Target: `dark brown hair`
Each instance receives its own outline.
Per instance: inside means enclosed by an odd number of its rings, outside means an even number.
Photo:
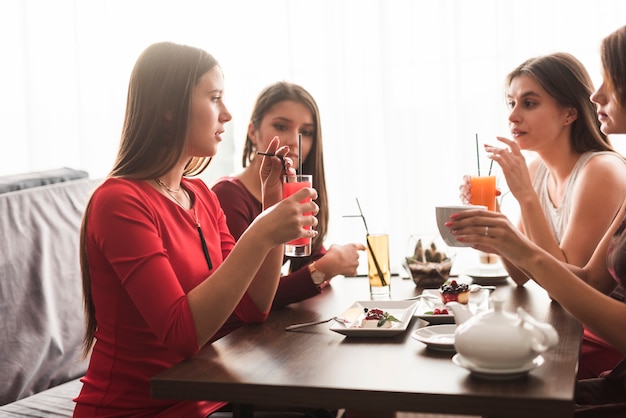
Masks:
[[[145,180],[157,178],[172,169],[182,156],[186,145],[190,109],[193,89],[204,74],[219,64],[209,53],[197,48],[168,42],[154,44],[145,49],[139,57],[132,71],[129,83],[125,116],[120,143],[116,160],[109,177],[113,177]],[[90,199],[83,216],[80,234],[80,257],[83,285],[84,308],[86,316],[86,329],[83,342],[83,355],[87,356],[92,346],[97,326],[91,288],[91,278],[86,249],[87,222],[91,206]],[[188,176],[198,175],[206,168],[210,161],[209,157],[192,157],[187,163],[183,175]]]
[[[314,130],[313,141],[311,150],[302,164],[303,173],[313,174],[313,186],[318,194],[316,202],[320,209],[317,215],[318,223],[316,228],[318,235],[312,240],[312,251],[314,252],[322,246],[327,233],[329,216],[323,157],[323,149],[320,116],[318,107],[312,95],[302,87],[296,84],[281,81],[268,86],[259,94],[255,103],[250,120],[255,129],[259,129],[266,113],[276,104],[287,100],[301,103],[310,110],[314,124]],[[255,155],[256,147],[247,134],[242,157],[242,166],[246,167]],[[292,266],[293,271],[298,266]]]
[[[626,26],[623,26],[606,37],[601,44],[601,60],[602,64],[604,81],[611,91],[615,92],[618,101],[622,107],[626,107]]]
[[[578,117],[572,124],[571,137],[571,145],[576,152],[583,153],[589,151],[614,151],[609,139],[600,131],[600,124],[596,116],[596,110],[589,98],[594,90],[593,84],[589,75],[582,63],[571,54],[559,52],[543,56],[532,58],[521,64],[508,75],[506,81],[507,86],[510,86],[513,80],[518,77],[524,75],[531,77],[538,82],[547,93],[556,100],[561,107],[571,107],[577,109]]]

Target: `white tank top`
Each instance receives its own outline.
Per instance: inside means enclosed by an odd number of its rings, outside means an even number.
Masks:
[[[568,223],[570,212],[571,212],[572,190],[574,188],[580,172],[589,160],[594,157],[600,155],[612,155],[619,159],[626,164],[626,160],[620,155],[614,152],[608,151],[602,151],[590,152],[592,151],[582,154],[576,163],[569,177],[563,199],[559,207],[555,207],[549,196],[547,184],[550,174],[544,163],[540,160],[537,172],[533,181],[533,187],[539,199],[539,201],[549,225],[558,243],[560,243]]]

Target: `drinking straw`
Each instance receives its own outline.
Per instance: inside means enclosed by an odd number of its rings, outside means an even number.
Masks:
[[[476,148],[477,164],[478,172],[478,176],[480,176],[480,163],[479,150],[478,135],[476,132],[475,136]]]
[[[286,164],[283,156],[282,155],[278,155],[274,153],[270,153],[258,151],[256,153],[259,155],[267,156],[271,157],[275,157],[279,158],[283,166],[283,171],[286,172]]]
[[[299,165],[298,174],[302,175],[302,135],[300,132],[298,135],[298,147]]]
[[[372,247],[369,241],[369,232],[366,221],[361,208],[358,198],[356,198],[356,202],[359,209],[360,215],[363,221],[365,227],[366,233],[366,242],[376,268],[377,273],[380,279],[382,286],[387,286],[387,284],[383,274]]]
[[[491,174],[493,164],[493,160],[492,159],[490,163],[488,175],[490,176]]]

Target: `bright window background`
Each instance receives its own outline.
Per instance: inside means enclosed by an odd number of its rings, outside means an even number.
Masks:
[[[364,229],[360,220],[341,216],[357,212],[355,198],[359,198],[371,231],[384,231],[390,233],[393,270],[398,270],[409,235],[435,232],[434,205],[459,203],[458,188],[463,174],[476,172],[475,133],[482,142],[494,143],[496,135],[509,136],[503,86],[506,74],[526,58],[556,51],[571,52],[586,65],[595,82],[600,83],[598,47],[602,38],[625,23],[626,3],[621,0],[428,0],[316,0],[142,1],[124,0],[4,0],[0,5],[0,45],[3,55],[0,70],[0,175],[67,166],[87,170],[94,179],[105,176],[113,163],[122,123],[128,78],[135,60],[147,44],[167,40],[205,48],[220,61],[226,76],[226,102],[233,116],[219,154],[203,176],[209,184],[218,176],[239,171],[240,153],[251,108],[258,92],[273,81],[286,80],[301,84],[313,94],[321,109],[332,223],[327,243],[363,240]],[[510,196],[504,203],[504,211],[516,217],[516,204]],[[626,141],[613,138],[619,149],[626,149]],[[489,162],[481,152],[483,171]]]

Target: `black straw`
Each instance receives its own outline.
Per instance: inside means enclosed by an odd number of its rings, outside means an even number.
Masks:
[[[365,227],[366,233],[366,242],[376,268],[378,276],[379,276],[382,286],[387,286],[387,283],[385,279],[379,264],[372,247],[369,241],[369,233],[365,218],[362,211],[358,198],[356,198],[356,202],[359,209],[360,215],[363,221]]]
[[[479,150],[478,135],[477,133],[475,134],[476,150],[477,164],[478,172],[478,176],[480,176],[480,163]]]
[[[302,169],[302,135],[300,132],[298,135],[298,153],[299,165],[298,174],[302,175],[303,174]]]
[[[271,157],[276,157],[280,159],[282,163],[283,167],[283,171],[286,172],[285,161],[283,156],[282,155],[278,155],[274,153],[269,153],[265,152],[257,151],[257,154],[260,155]]]

